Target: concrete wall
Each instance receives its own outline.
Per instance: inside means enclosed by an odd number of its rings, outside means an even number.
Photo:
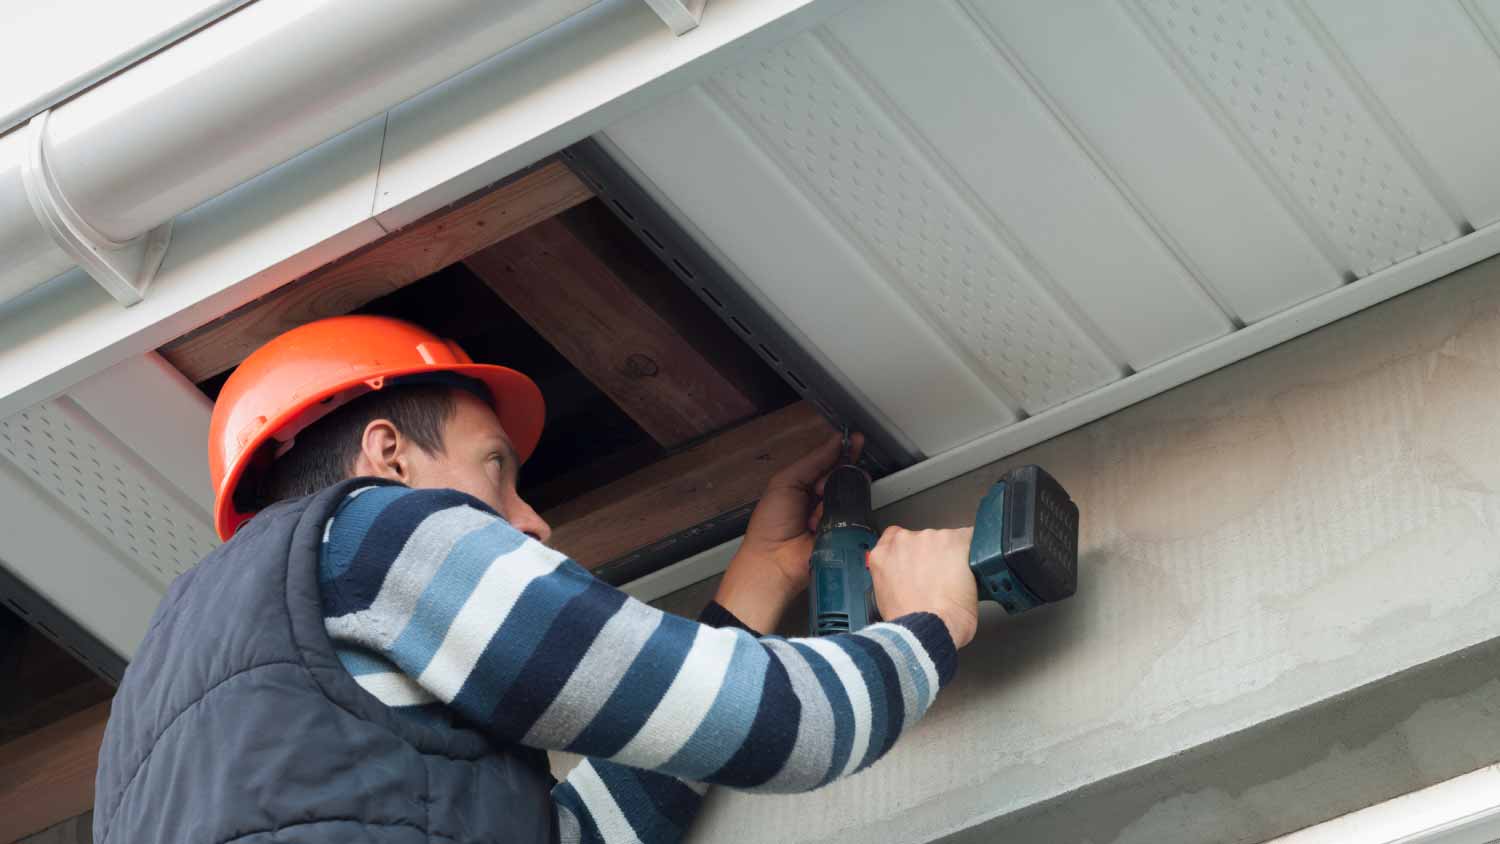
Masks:
[[[768,798],[716,790],[695,830],[694,841],[805,842],[1013,841],[1094,844],[1256,842],[1500,760],[1500,387],[1500,263],[1491,260],[885,509],[883,520],[912,527],[966,523],[981,493],[1012,464],[1042,463],[1066,485],[1083,509],[1080,594],[1068,603],[1013,620],[987,610],[976,644],[963,653],[958,677],[921,724],[872,770],[810,795]],[[706,583],[661,602],[690,613],[712,592]]]

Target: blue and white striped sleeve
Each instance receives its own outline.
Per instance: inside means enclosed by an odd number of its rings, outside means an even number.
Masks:
[[[605,760],[585,758],[553,791],[559,844],[620,844],[640,842],[651,844],[671,844],[683,838],[697,813],[707,789],[706,785],[685,782],[664,774],[637,769]]]
[[[706,784],[687,782],[668,775],[631,767],[606,760],[584,758],[552,792],[560,844],[614,844],[618,842],[649,842],[655,844],[680,841],[696,815],[708,788]],[[699,621],[714,627],[734,627],[751,632],[749,627],[717,603],[711,602],[699,616]]]
[[[851,634],[812,639],[759,638],[741,629],[715,628],[656,610],[603,583],[567,557],[525,536],[473,500],[450,491],[384,487],[351,500],[331,523],[323,573],[326,625],[335,638],[381,655],[434,698],[504,741],[572,752],[690,781],[772,792],[806,791],[862,769],[876,760],[924,713],[956,667],[955,647],[937,616],[916,613]]]

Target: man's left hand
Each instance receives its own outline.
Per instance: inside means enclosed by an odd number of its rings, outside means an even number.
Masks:
[[[725,573],[714,600],[755,630],[768,633],[774,631],[787,605],[809,585],[809,564],[820,507],[823,484],[830,471],[840,463],[843,437],[836,435],[772,477],[752,515],[743,541]],[[865,439],[860,433],[852,435],[850,461],[857,460]]]

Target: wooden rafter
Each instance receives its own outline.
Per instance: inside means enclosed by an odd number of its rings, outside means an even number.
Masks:
[[[107,701],[0,746],[0,841],[14,841],[89,810],[93,804],[97,759],[109,710]]]
[[[286,330],[320,318],[347,313],[379,297],[392,292],[592,197],[593,193],[563,162],[551,159],[453,207],[447,208],[334,262],[164,346],[159,352],[189,379],[197,383],[232,368],[256,348]]]
[[[658,443],[669,449],[726,428],[755,415],[760,409],[748,383],[720,361],[745,349],[731,337],[726,342],[694,344],[689,337],[693,327],[652,303],[625,272],[628,261],[606,259],[574,222],[559,215],[471,255],[464,263]],[[658,264],[655,273],[665,276],[668,272]]]
[[[811,404],[800,402],[754,419],[693,446],[614,483],[584,495],[543,515],[554,528],[550,544],[590,568],[596,568],[635,550],[756,501],[773,473],[812,450],[832,433],[832,429]]]

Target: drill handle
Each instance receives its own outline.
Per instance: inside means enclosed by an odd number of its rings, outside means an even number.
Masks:
[[[873,594],[873,583],[868,568],[868,554],[876,542],[873,533],[863,528],[839,528],[820,535],[815,544],[811,560],[810,617],[809,630],[817,636],[856,631],[876,621],[878,616]]]

